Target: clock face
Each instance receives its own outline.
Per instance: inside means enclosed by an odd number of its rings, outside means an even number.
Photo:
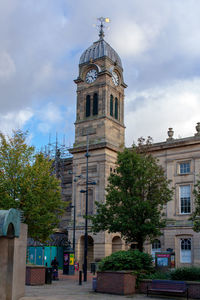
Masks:
[[[119,78],[116,72],[113,71],[112,74],[112,78],[113,82],[116,86],[119,85]]]
[[[92,69],[88,71],[86,75],[86,81],[87,83],[91,83],[95,81],[97,78],[97,71],[94,69]]]

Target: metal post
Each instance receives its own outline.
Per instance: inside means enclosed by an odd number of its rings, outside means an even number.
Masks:
[[[89,149],[88,150],[89,146],[88,134],[87,136],[87,144],[86,159],[86,197],[85,214],[85,231],[84,248],[84,281],[87,281],[87,261],[88,243],[88,218],[87,220],[88,212],[88,167]]]
[[[74,208],[73,206],[74,210],[74,214],[73,225],[73,244],[74,258],[75,256],[75,239],[76,223],[76,177],[74,180]]]
[[[79,274],[79,285],[82,285],[82,271],[80,269]]]

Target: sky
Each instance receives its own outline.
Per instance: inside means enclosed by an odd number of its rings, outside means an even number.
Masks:
[[[79,59],[83,51],[98,39],[97,18],[102,16],[111,18],[111,22],[105,32],[105,39],[117,52],[122,60],[125,81],[128,86],[125,92],[125,106],[126,146],[130,146],[140,137],[151,136],[155,142],[166,141],[168,128],[172,127],[174,131],[174,138],[181,138],[194,135],[196,123],[200,121],[200,0],[193,0],[81,0],[0,0],[0,131],[10,135],[13,129],[28,130],[30,143],[39,148],[56,141],[56,132],[59,143],[72,147],[74,140],[74,127],[76,107],[76,86],[73,80],[77,78]]]

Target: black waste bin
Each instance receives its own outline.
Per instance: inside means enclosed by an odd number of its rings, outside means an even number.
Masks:
[[[47,284],[51,284],[52,282],[52,268],[51,267],[47,268],[46,266],[45,275],[45,283]]]
[[[91,263],[91,273],[95,274],[96,270],[96,264],[95,263]]]

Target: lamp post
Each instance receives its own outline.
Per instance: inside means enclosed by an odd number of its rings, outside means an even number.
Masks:
[[[74,201],[74,205],[70,205],[70,207],[74,209],[73,214],[73,244],[74,258],[75,256],[75,238],[76,224],[76,204]]]
[[[90,156],[89,153],[89,145],[88,134],[87,137],[87,145],[85,157],[86,157],[86,189],[79,192],[87,194],[86,195],[85,212],[85,227],[84,244],[84,260],[83,269],[84,277],[84,281],[87,281],[87,264],[88,246],[88,218],[87,220],[88,214],[88,186],[89,184],[94,185],[97,183],[95,182],[89,182],[88,179],[88,160]]]
[[[74,208],[74,212],[72,213],[74,213],[73,218],[73,244],[74,258],[75,256],[75,240],[76,224],[76,184],[77,178],[75,177],[77,177],[75,174],[74,183],[74,205],[71,207]]]
[[[87,220],[88,212],[88,160],[90,155],[89,154],[89,143],[88,134],[87,136],[87,142],[86,155],[85,153],[86,159],[86,197],[85,214],[85,231],[84,248],[84,280],[86,283],[87,279],[87,262],[88,238],[88,218]]]
[[[82,177],[82,175],[76,175],[76,172],[73,173],[72,171],[69,171],[69,174],[74,174],[74,178],[75,177],[73,181],[74,183],[74,200],[73,198],[74,202],[74,205],[70,205],[70,207],[74,209],[73,212],[73,244],[74,258],[75,256],[75,242],[76,226],[76,183],[78,179]]]

